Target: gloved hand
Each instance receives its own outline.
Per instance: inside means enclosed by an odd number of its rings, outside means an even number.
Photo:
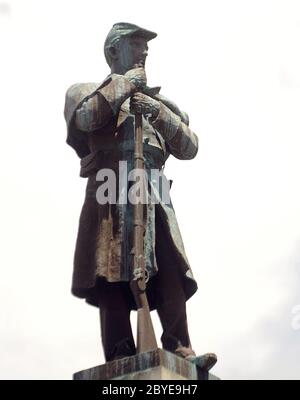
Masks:
[[[147,95],[137,92],[131,97],[130,102],[130,111],[132,114],[136,114],[151,115],[152,119],[154,119],[157,117],[160,110],[160,102]]]
[[[124,76],[125,77],[134,85],[136,86],[137,90],[143,90],[144,88],[147,84],[147,79],[145,69],[142,67],[137,67],[139,68],[134,68],[126,72]]]

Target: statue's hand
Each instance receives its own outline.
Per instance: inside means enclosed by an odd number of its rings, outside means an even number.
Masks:
[[[126,72],[124,76],[133,84],[135,85],[138,90],[143,90],[143,89],[147,84],[147,79],[145,70],[143,67],[139,67],[130,70]]]
[[[136,114],[151,115],[152,119],[154,119],[157,117],[160,110],[160,102],[144,94],[137,92],[131,97],[130,102],[130,111],[132,114]]]

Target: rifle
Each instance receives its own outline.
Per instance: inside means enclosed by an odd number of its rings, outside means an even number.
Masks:
[[[137,321],[137,352],[140,353],[150,351],[157,348],[157,344],[150,314],[149,306],[146,294],[146,284],[147,278],[146,274],[144,250],[144,239],[145,229],[143,221],[143,212],[144,204],[140,202],[135,204],[134,205],[134,218],[133,222],[134,226],[133,237],[133,278],[130,283],[130,287],[136,303],[138,316]],[[134,168],[144,170],[143,145],[142,120],[142,114],[140,113],[135,114],[135,140],[134,163]]]

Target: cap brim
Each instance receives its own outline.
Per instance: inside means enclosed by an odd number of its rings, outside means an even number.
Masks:
[[[128,35],[129,36],[135,36],[135,35],[139,36],[143,38],[147,41],[149,41],[153,39],[157,36],[157,33],[147,30],[146,30],[142,28],[139,28],[135,30],[130,32]]]

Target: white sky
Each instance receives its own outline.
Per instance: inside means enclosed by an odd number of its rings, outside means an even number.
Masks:
[[[70,294],[73,255],[79,215],[84,196],[85,180],[79,177],[79,160],[74,151],[65,144],[66,127],[63,117],[64,96],[67,88],[75,82],[102,81],[109,72],[102,51],[104,38],[114,22],[128,21],[158,32],[158,37],[149,43],[147,66],[148,83],[152,86],[161,85],[163,93],[190,114],[190,127],[199,135],[200,149],[196,159],[189,161],[169,159],[165,173],[173,180],[172,197],[190,263],[200,289],[188,303],[189,325],[193,346],[198,353],[216,352],[220,360],[212,372],[224,379],[300,378],[300,329],[292,329],[293,307],[300,303],[299,285],[300,251],[300,118],[300,3],[296,1],[239,0],[157,1],[76,1],[72,0],[16,1],[0,0],[0,52],[1,56],[0,95],[2,148],[0,160],[1,198],[0,365],[0,379],[71,379],[72,373],[102,363],[98,311]],[[154,317],[158,337],[161,333],[156,315]]]

